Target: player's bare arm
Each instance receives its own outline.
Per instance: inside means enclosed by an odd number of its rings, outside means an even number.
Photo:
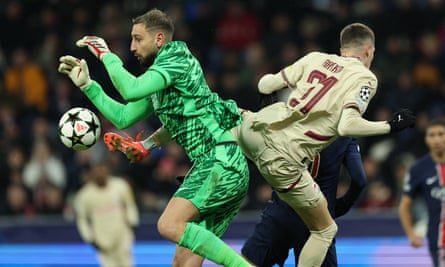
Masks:
[[[399,207],[399,214],[401,223],[405,233],[409,239],[410,241],[411,246],[415,247],[419,247],[423,246],[423,238],[419,237],[415,232],[413,223],[412,208],[413,202],[412,198],[406,195],[402,195]]]

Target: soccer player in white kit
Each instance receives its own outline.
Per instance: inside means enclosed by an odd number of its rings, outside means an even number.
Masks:
[[[409,110],[403,110],[395,114],[393,120],[372,122],[361,118],[369,102],[376,93],[377,78],[369,69],[374,56],[374,32],[367,26],[360,23],[353,23],[345,27],[340,34],[341,56],[317,52],[310,53],[275,74],[266,74],[260,80],[258,85],[260,93],[269,94],[287,87],[293,89],[286,102],[279,102],[266,107],[257,112],[244,111],[242,125],[235,129],[237,140],[246,156],[254,162],[263,176],[277,192],[280,198],[289,204],[300,216],[308,227],[311,233],[301,252],[298,267],[320,266],[337,231],[337,226],[328,211],[326,200],[307,170],[307,166],[312,160],[314,156],[340,136],[366,136],[386,134],[399,131],[414,124],[415,118]]]
[[[76,196],[75,206],[77,226],[81,236],[84,241],[93,245],[96,249],[103,267],[129,267],[133,266],[133,260],[132,249],[134,241],[134,235],[133,228],[137,226],[139,222],[139,217],[137,208],[133,197],[133,193],[127,182],[122,178],[109,176],[109,168],[106,162],[100,162],[92,167],[90,179],[81,189]]]

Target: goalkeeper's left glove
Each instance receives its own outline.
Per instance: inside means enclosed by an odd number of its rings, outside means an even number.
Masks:
[[[110,51],[107,44],[103,38],[95,36],[84,36],[84,37],[76,42],[76,45],[80,47],[84,47],[86,46],[98,59],[102,60],[103,55],[110,52]]]
[[[90,79],[88,67],[86,62],[84,59],[80,60],[72,56],[67,55],[60,57],[60,63],[58,69],[59,73],[67,74],[74,84],[82,90],[91,84],[91,79]]]

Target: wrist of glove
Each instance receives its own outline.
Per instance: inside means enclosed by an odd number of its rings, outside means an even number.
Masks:
[[[409,127],[414,127],[416,119],[415,115],[410,110],[406,109],[403,109],[393,114],[393,118],[390,120],[388,122],[390,126],[390,133],[395,133]]]
[[[84,37],[76,42],[77,47],[87,47],[91,53],[93,53],[98,59],[102,60],[102,59],[105,54],[110,52],[110,51],[107,44],[104,39],[96,36],[84,36]]]
[[[59,72],[68,75],[68,76],[76,86],[83,90],[90,85],[92,81],[91,81],[87,64],[84,59],[81,60],[72,56],[63,56],[59,59],[60,63],[58,69]]]

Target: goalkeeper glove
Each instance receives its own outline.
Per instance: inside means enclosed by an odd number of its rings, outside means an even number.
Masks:
[[[59,59],[60,63],[58,69],[59,73],[67,74],[74,84],[82,90],[91,84],[91,79],[90,79],[88,67],[86,62],[84,59],[80,60],[77,58],[67,55],[69,56],[63,56]]]
[[[102,60],[103,55],[110,52],[110,51],[104,39],[100,37],[94,36],[84,36],[84,37],[76,42],[77,47],[84,47],[86,46],[98,59]]]
[[[388,122],[390,126],[390,133],[393,133],[398,132],[406,128],[410,127],[414,127],[416,119],[415,115],[410,110],[406,109],[402,109],[397,112],[393,114],[393,118],[390,120]]]

